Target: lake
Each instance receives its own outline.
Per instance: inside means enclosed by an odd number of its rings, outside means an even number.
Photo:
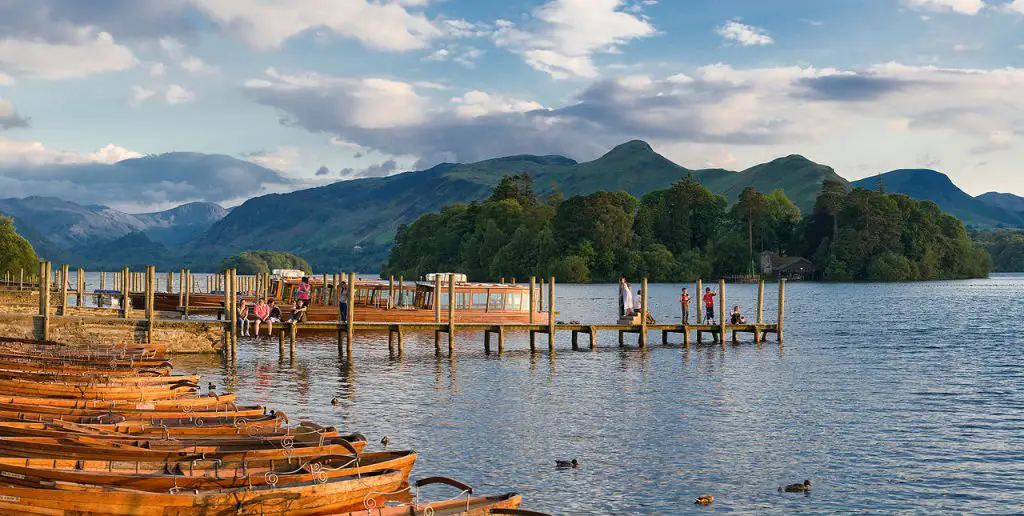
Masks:
[[[276,340],[241,339],[236,369],[228,372],[216,356],[177,356],[178,369],[203,373],[221,389],[238,392],[241,401],[282,409],[294,420],[304,417],[368,435],[374,448],[382,436],[390,436],[392,449],[412,448],[421,453],[413,477],[441,474],[462,479],[481,492],[521,491],[526,507],[556,513],[673,513],[711,510],[767,513],[836,511],[885,512],[901,510],[977,513],[1018,511],[1024,504],[1024,361],[1020,330],[1011,327],[1024,313],[1024,275],[1000,275],[986,280],[905,284],[837,284],[791,283],[787,285],[786,342],[726,344],[652,346],[646,353],[635,349],[635,336],[627,336],[628,349],[619,349],[613,332],[600,333],[598,351],[571,351],[568,333],[559,336],[555,357],[544,351],[530,355],[525,334],[508,337],[505,356],[485,355],[480,333],[459,335],[456,356],[434,356],[433,335],[408,336],[403,358],[389,358],[386,334],[357,337],[353,361],[339,361],[334,338],[301,338],[294,361],[279,358]],[[557,285],[558,319],[608,323],[615,319],[615,285]],[[650,285],[652,311],[659,322],[679,319],[678,285]],[[757,293],[754,285],[728,285],[726,302],[753,317]],[[812,479],[812,491],[808,495],[777,492],[779,485]],[[765,320],[775,320],[776,290],[767,286]],[[581,463],[579,469],[557,470],[554,460],[575,458]],[[693,498],[706,493],[717,498],[710,508],[692,506]],[[436,490],[431,496],[455,495],[449,490]],[[660,343],[660,333],[651,332],[650,343]]]

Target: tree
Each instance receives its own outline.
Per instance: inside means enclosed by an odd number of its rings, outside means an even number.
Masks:
[[[769,213],[769,205],[768,198],[763,194],[748,186],[741,193],[738,203],[734,206],[733,211],[734,217],[744,221],[747,229],[748,243],[748,258],[753,262],[754,252],[754,248],[753,244],[755,223],[759,228],[763,228],[768,225],[766,220]]]
[[[10,273],[15,276],[23,270],[30,273],[36,270],[39,265],[39,259],[32,246],[27,240],[16,232],[12,219],[0,215],[0,273]]]
[[[846,188],[841,182],[831,179],[825,179],[822,184],[822,191],[817,200],[814,209],[815,213],[823,213],[831,217],[833,225],[831,240],[834,244],[837,240],[839,231],[838,216],[843,206],[846,194]]]
[[[305,260],[295,255],[289,253],[273,251],[247,251],[221,261],[220,269],[237,269],[238,273],[248,275],[263,273],[268,273],[275,269],[294,269],[309,273],[313,272]]]
[[[493,202],[509,199],[515,200],[522,206],[534,205],[538,200],[533,188],[533,179],[527,172],[520,175],[505,175],[498,184],[489,200]]]

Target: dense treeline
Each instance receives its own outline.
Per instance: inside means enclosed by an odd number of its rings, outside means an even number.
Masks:
[[[27,240],[16,232],[12,219],[0,215],[0,275],[8,273],[16,277],[22,270],[27,274],[31,274],[38,270],[39,260],[32,246]]]
[[[681,281],[755,272],[755,256],[763,250],[812,258],[824,279],[896,281],[987,276],[991,264],[988,254],[971,243],[962,224],[932,203],[860,189],[847,192],[841,183],[826,181],[813,213],[802,219],[799,209],[779,190],[767,195],[747,188],[731,207],[725,198],[714,194],[691,177],[685,177],[666,190],[653,191],[639,200],[624,192],[601,192],[564,199],[557,193],[539,200],[528,175],[505,177],[487,201],[451,206],[400,228],[384,273],[414,277],[437,271],[461,271],[478,280],[550,274],[569,282],[613,281],[621,274],[647,277],[653,281]]]
[[[293,269],[311,272],[310,266],[304,259],[289,253],[273,251],[247,251],[223,260],[218,270],[237,269],[237,274],[252,275],[262,273],[268,273],[275,269]]]
[[[991,254],[993,261],[993,270],[1000,272],[1024,272],[1024,231],[1016,230],[997,230],[993,231],[976,232],[971,235],[972,239],[984,248]]]

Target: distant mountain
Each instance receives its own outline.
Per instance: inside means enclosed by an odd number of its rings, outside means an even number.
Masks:
[[[904,169],[884,173],[880,177],[886,192],[904,194],[915,199],[933,201],[944,211],[958,218],[967,225],[978,227],[1024,227],[1024,214],[1013,212],[972,197],[960,189],[944,174],[933,170],[921,169]],[[871,177],[854,182],[852,186],[874,189],[878,187],[879,177]]]
[[[1014,212],[1024,212],[1024,197],[1019,196],[1007,193],[989,192],[975,198],[991,206]]]
[[[154,241],[166,245],[174,245],[184,243],[195,239],[203,235],[213,224],[226,216],[228,211],[216,203],[195,202],[182,205],[167,211],[135,215],[145,226],[144,233]]]
[[[159,265],[167,264],[170,257],[167,247],[148,238],[144,232],[133,232],[111,241],[95,244],[80,251],[81,257],[89,267],[110,270],[117,270],[126,266],[134,270],[138,270],[148,265]]]
[[[442,164],[423,171],[402,173],[387,177],[349,180],[318,188],[254,198],[235,208],[196,242],[191,258],[198,262],[211,263],[245,250],[266,249],[291,252],[308,259],[316,269],[340,270],[348,267],[376,271],[385,259],[398,227],[445,206],[486,198],[504,175],[528,173],[533,177],[538,193],[545,194],[557,188],[567,196],[603,190],[623,190],[639,197],[653,190],[665,188],[689,174],[734,202],[743,188],[749,185],[766,192],[782,188],[804,212],[810,211],[824,178],[842,179],[831,169],[798,156],[791,156],[740,172],[717,169],[691,170],[678,165],[658,154],[644,141],[631,141],[617,147],[594,161],[583,163],[561,156],[512,156],[468,164]]]
[[[165,211],[138,215],[125,213],[102,205],[85,206],[51,197],[29,197],[22,199],[0,199],[0,213],[14,218],[16,229],[31,243],[40,256],[52,261],[79,263],[89,266],[95,263],[94,258],[99,255],[97,250],[107,249],[108,244],[128,235],[144,234],[149,241],[165,246],[179,245],[197,238],[229,212],[214,203],[190,203]]]

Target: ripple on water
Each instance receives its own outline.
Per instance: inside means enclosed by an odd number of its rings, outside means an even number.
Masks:
[[[647,353],[618,348],[614,333],[599,334],[599,351],[570,352],[568,336],[560,336],[556,356],[529,353],[525,335],[510,335],[506,356],[485,355],[480,335],[459,335],[457,357],[434,356],[432,336],[409,335],[403,359],[388,358],[386,334],[358,341],[353,363],[339,362],[335,344],[328,338],[301,339],[295,361],[278,359],[277,342],[242,340],[236,371],[227,373],[215,357],[181,357],[176,360],[182,370],[198,370],[245,400],[282,409],[294,419],[306,418],[365,433],[374,442],[389,435],[392,449],[410,447],[422,453],[414,475],[443,474],[462,478],[483,491],[522,490],[530,507],[562,514],[720,512],[768,513],[853,511],[874,513],[895,511],[986,513],[1024,506],[1024,353],[1004,315],[1024,313],[1024,276],[1000,276],[990,280],[896,285],[788,285],[786,345],[655,347]],[[614,286],[559,286],[560,319],[614,319]],[[651,285],[651,307],[660,319],[678,318],[677,285]],[[756,287],[730,284],[727,302],[753,314]],[[809,478],[815,483],[810,495],[777,492],[778,486]],[[717,501],[709,508],[691,506],[694,496],[713,493]],[[555,459],[578,458],[579,469],[557,470]],[[986,313],[970,307],[1003,307],[999,313]],[[764,317],[774,320],[773,302],[767,302]],[[769,285],[766,300],[776,294]]]

